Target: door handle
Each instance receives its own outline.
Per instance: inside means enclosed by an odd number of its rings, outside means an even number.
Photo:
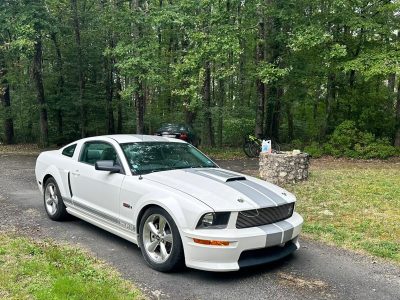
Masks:
[[[76,172],[71,172],[71,174],[75,176],[79,176],[80,174],[79,175],[79,170],[74,171]]]

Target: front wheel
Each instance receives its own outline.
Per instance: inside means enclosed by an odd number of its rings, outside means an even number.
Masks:
[[[56,221],[60,221],[66,219],[68,215],[67,211],[57,184],[54,178],[49,178],[45,183],[44,194],[43,192],[44,198],[44,204],[47,214],[49,218]]]
[[[163,272],[170,272],[182,267],[184,260],[184,256],[182,243],[178,228],[170,215],[163,209],[159,207],[152,207],[145,212],[141,220],[139,228],[139,243],[143,257],[148,264],[155,270]]]

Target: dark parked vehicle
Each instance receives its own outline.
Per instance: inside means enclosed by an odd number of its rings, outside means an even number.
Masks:
[[[196,134],[193,130],[189,125],[181,124],[170,123],[162,125],[162,127],[157,130],[157,135],[159,136],[170,137],[180,139],[188,142],[197,147],[200,143],[199,139]]]

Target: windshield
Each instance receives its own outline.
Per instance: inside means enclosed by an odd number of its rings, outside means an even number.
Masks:
[[[143,174],[153,172],[189,168],[200,168],[217,167],[212,161],[191,145],[186,143],[162,142],[140,142],[136,143],[126,143],[121,145],[130,167],[134,174]]]

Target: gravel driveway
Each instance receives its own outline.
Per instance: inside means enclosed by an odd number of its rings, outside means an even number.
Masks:
[[[0,158],[0,230],[17,230],[33,237],[50,237],[60,241],[79,245],[89,250],[95,255],[116,267],[127,279],[131,280],[152,298],[173,299],[376,299],[400,299],[400,267],[379,260],[304,239],[301,240],[302,248],[293,255],[280,262],[261,267],[230,273],[212,273],[188,269],[179,273],[167,274],[158,273],[145,265],[139,249],[133,244],[77,219],[61,223],[51,221],[46,217],[41,196],[35,184],[34,173],[35,156],[2,154]],[[257,161],[252,160],[219,161],[220,166],[253,174],[257,167]]]

